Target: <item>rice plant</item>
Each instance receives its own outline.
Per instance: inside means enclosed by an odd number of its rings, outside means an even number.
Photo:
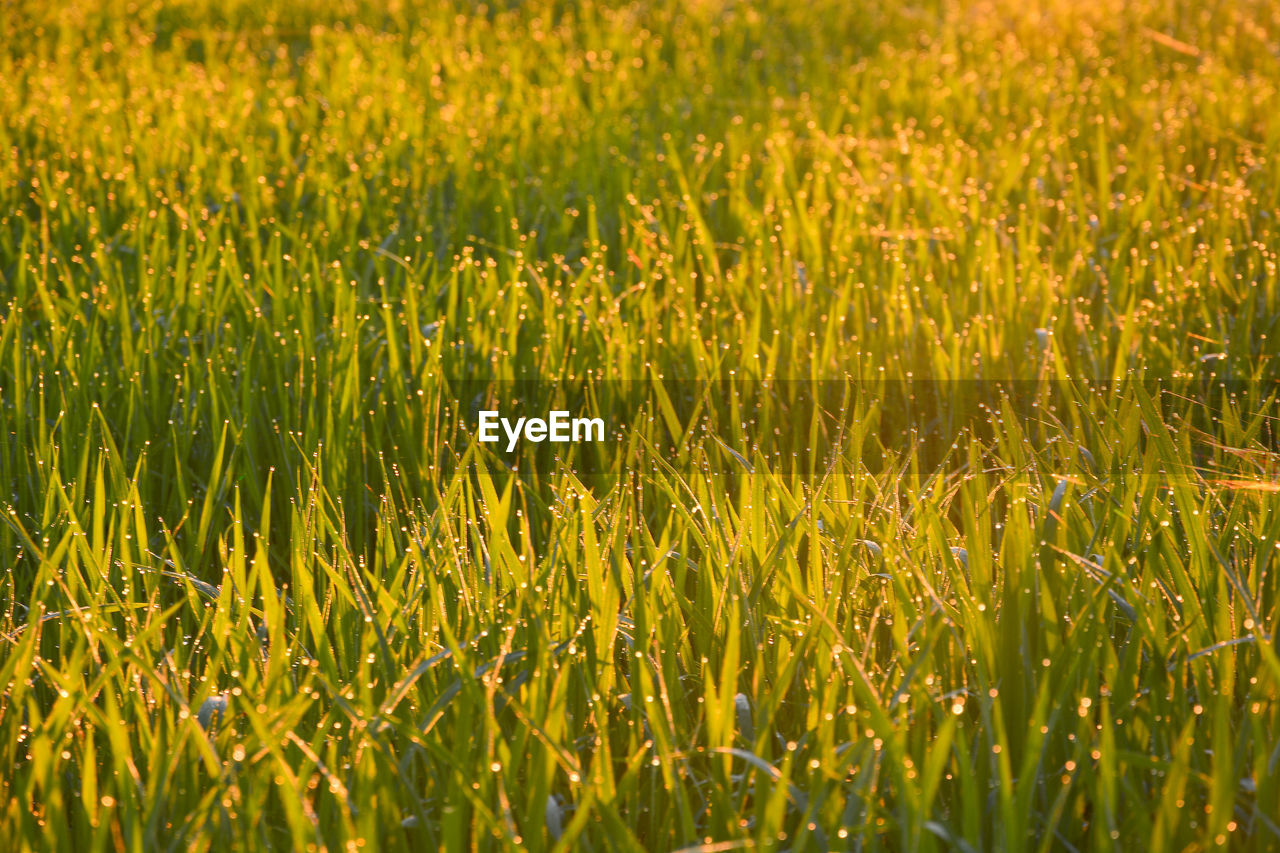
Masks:
[[[0,9],[0,782],[0,850],[431,850],[1268,851],[1280,848],[1280,582],[1280,295],[1275,244],[1280,213],[1280,6],[1265,0],[900,0],[563,2],[19,0]],[[600,441],[479,440],[480,413],[601,420]]]

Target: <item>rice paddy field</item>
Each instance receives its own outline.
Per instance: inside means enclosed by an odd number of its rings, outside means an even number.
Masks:
[[[14,1],[0,7],[0,850],[40,850],[1273,851],[1280,849],[1280,283],[1280,6],[1266,0],[638,0],[634,3],[200,0]],[[592,443],[479,442],[476,417],[485,411],[601,418],[607,435]]]

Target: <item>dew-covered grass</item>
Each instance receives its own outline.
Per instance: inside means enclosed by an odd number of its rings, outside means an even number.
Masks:
[[[1266,0],[893,0],[456,3],[19,0],[0,9],[0,848],[16,850],[503,850],[1266,851],[1280,848],[1280,581],[1280,441],[1277,436],[1280,6]],[[476,398],[514,391],[609,416],[606,444],[508,453],[472,441]],[[727,377],[766,399],[739,418]]]

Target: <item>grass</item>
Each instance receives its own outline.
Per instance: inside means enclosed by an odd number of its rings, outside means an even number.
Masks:
[[[1270,2],[795,2],[467,3],[22,2],[0,14],[0,538],[0,836],[12,850],[426,849],[813,850],[1273,850],[1280,846],[1279,465],[1277,431],[1280,10]],[[526,444],[512,456],[470,440],[482,401],[606,416],[611,440],[561,451]]]

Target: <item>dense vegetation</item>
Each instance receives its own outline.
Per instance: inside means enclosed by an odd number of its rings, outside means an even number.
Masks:
[[[989,0],[517,3],[19,0],[0,11],[0,839],[15,850],[428,849],[1273,850],[1280,846],[1279,464],[1277,431],[1280,6],[1265,0]],[[473,441],[477,406],[516,400],[532,414],[556,404],[609,419],[608,443],[505,450]]]

